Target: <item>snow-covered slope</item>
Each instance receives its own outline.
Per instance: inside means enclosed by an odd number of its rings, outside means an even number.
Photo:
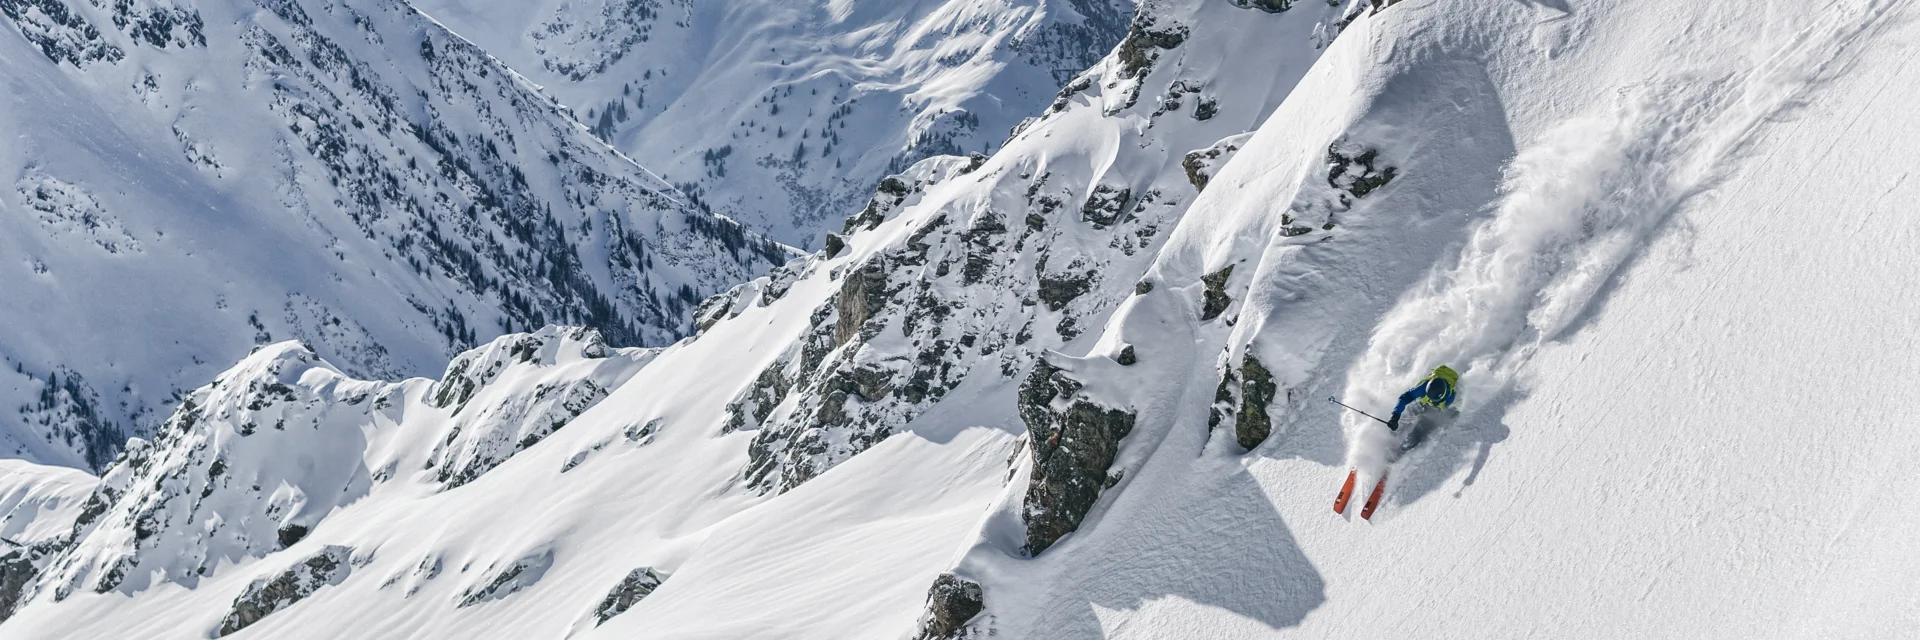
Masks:
[[[523,79],[397,0],[199,0],[157,1],[0,0],[0,137],[0,282],[6,282],[0,316],[0,453],[55,464],[97,467],[111,458],[125,436],[146,433],[172,411],[172,394],[200,385],[254,344],[298,338],[349,372],[383,379],[436,371],[456,352],[500,333],[564,321],[592,323],[617,344],[666,344],[686,332],[693,303],[787,259],[782,250],[731,222],[699,212],[672,188],[599,142]]]
[[[1920,444],[1898,421],[1920,375],[1911,361],[1916,235],[1898,210],[1911,199],[1907,53],[1920,41],[1920,5],[1892,0],[1838,0],[1824,4],[1401,2],[1377,12],[1306,2],[1279,13],[1206,0],[1148,2],[1125,41],[989,159],[933,158],[888,181],[823,250],[703,304],[698,336],[657,351],[600,351],[584,330],[509,336],[457,359],[441,381],[360,382],[288,343],[263,349],[194,395],[153,445],[131,448],[80,509],[44,508],[68,528],[0,566],[26,595],[0,632],[59,637],[789,637],[810,638],[1529,637],[1903,637],[1916,622],[1915,480],[1902,463]],[[1327,395],[1373,410],[1441,362],[1464,371],[1459,416],[1398,466],[1372,523],[1332,515],[1332,494],[1350,466],[1378,477],[1387,434],[1324,401]],[[0,478],[5,495],[75,495],[28,471]],[[586,381],[610,391],[569,420],[566,400]]]
[[[700,2],[685,0],[413,0],[414,4],[541,84],[600,135],[718,212],[734,215],[786,242],[818,248],[822,233],[862,201],[880,179],[928,156],[997,150],[1012,125],[1043,108],[1062,84],[1109,52],[1125,30],[1133,3],[1127,0],[912,0]]]

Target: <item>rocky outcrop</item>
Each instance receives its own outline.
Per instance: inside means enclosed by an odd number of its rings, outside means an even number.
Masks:
[[[1252,131],[1220,140],[1206,148],[1193,151],[1185,155],[1182,161],[1182,165],[1189,183],[1193,185],[1197,193],[1205,190],[1220,166],[1224,166],[1251,136]]]
[[[595,627],[613,617],[623,613],[657,589],[666,578],[651,567],[641,567],[633,570],[612,589],[594,610]]]
[[[844,277],[839,295],[835,299],[836,318],[834,336],[836,345],[844,344],[859,335],[861,329],[886,303],[890,295],[887,285],[887,271],[884,259],[874,259],[854,269]]]
[[[1354,198],[1361,198],[1391,182],[1397,176],[1397,169],[1380,162],[1378,150],[1371,148],[1344,154],[1337,143],[1329,147],[1327,161],[1329,165],[1328,185],[1349,194]],[[1352,203],[1343,196],[1342,204]]]
[[[352,380],[296,342],[266,346],[206,386],[184,396],[155,441],[132,439],[75,514],[68,544],[53,552],[35,586],[61,600],[78,591],[137,593],[162,582],[191,581],[233,566],[238,561],[310,544],[324,519],[368,494],[374,486],[415,469],[450,470],[449,487],[468,481],[561,427],[647,364],[653,349],[608,349],[593,330],[556,326],[531,334],[511,334],[456,358],[444,381],[388,383]],[[425,439],[446,428],[435,450],[375,450],[368,435],[395,429],[409,415]],[[483,599],[511,587],[504,585],[475,591]]]
[[[1139,12],[1131,24],[1128,33],[1113,52],[1122,76],[1135,78],[1145,75],[1159,58],[1159,50],[1172,50],[1184,43],[1189,32],[1187,26],[1176,24],[1163,24],[1156,13]]]
[[[291,607],[322,588],[342,583],[351,572],[350,557],[353,551],[345,546],[330,545],[296,563],[276,576],[256,580],[234,601],[230,612],[222,620],[217,635],[222,637],[235,633],[278,611]]]
[[[1203,302],[1200,319],[1205,321],[1215,319],[1228,308],[1232,302],[1232,298],[1228,296],[1225,290],[1226,285],[1234,269],[1234,265],[1230,264],[1217,271],[1203,276],[1202,281],[1204,285],[1203,294]]]
[[[461,592],[456,607],[462,608],[507,597],[538,582],[552,566],[555,557],[551,550],[544,550],[520,558],[489,573],[491,578],[471,586]]]
[[[0,622],[10,618],[32,592],[32,587],[39,577],[43,567],[50,557],[70,544],[70,539],[64,537],[30,544],[21,544],[9,542],[0,542],[12,547],[0,556]]]
[[[1130,412],[1104,407],[1077,396],[1083,385],[1043,359],[1020,387],[1018,412],[1028,428],[1032,467],[1022,512],[1027,531],[1024,552],[1036,556],[1076,529],[1110,482],[1109,469],[1115,460],[1121,440],[1133,430],[1135,415]]]
[[[452,489],[471,482],[516,454],[539,443],[600,402],[653,352],[642,350],[610,351],[596,330],[576,327],[549,327],[533,333],[507,335],[456,358],[428,398],[433,405],[451,409],[455,418],[426,461],[436,479]]]
[[[1272,375],[1255,356],[1249,354],[1244,357],[1241,371],[1242,379],[1240,386],[1240,408],[1235,417],[1235,427],[1236,439],[1241,447],[1249,450],[1258,446],[1270,436],[1272,428],[1271,419],[1268,413],[1268,406],[1273,400],[1277,390]]]
[[[937,578],[929,589],[926,607],[915,640],[960,640],[975,637],[967,625],[985,609],[983,590],[978,583],[959,577],[952,573],[944,573]]]
[[[1269,13],[1278,13],[1283,12],[1291,8],[1295,0],[1232,0],[1233,4],[1239,7],[1257,9]]]
[[[336,507],[354,502],[368,491],[373,481],[361,453],[365,446],[362,428],[390,399],[399,386],[348,379],[300,344],[282,343],[264,348],[208,385],[184,397],[153,443],[134,438],[109,468],[74,523],[74,543],[53,560],[43,580],[59,599],[79,589],[132,592],[147,588],[155,581],[174,581],[206,574],[237,559],[264,556],[300,539]],[[288,456],[304,456],[304,463],[294,463]]]

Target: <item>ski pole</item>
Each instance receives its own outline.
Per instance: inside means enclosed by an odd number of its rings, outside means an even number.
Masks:
[[[1380,422],[1383,424],[1389,424],[1387,421],[1345,404],[1339,401],[1333,396],[1329,396],[1328,401]]]

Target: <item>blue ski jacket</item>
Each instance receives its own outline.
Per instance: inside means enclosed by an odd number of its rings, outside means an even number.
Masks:
[[[1392,416],[1397,418],[1408,405],[1416,401],[1423,401],[1432,406],[1443,408],[1448,407],[1455,397],[1453,386],[1443,379],[1437,377],[1429,379],[1400,395]]]

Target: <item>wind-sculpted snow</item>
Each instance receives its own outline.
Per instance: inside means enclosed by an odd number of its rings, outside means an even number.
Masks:
[[[1518,154],[1507,168],[1491,218],[1477,224],[1452,262],[1434,270],[1380,320],[1365,357],[1348,374],[1348,402],[1362,406],[1387,406],[1396,392],[1379,381],[1404,381],[1406,387],[1432,367],[1447,363],[1463,372],[1463,396],[1496,397],[1543,343],[1561,339],[1579,321],[1624,263],[1638,253],[1675,210],[1724,179],[1754,135],[1832,74],[1837,56],[1885,15],[1890,3],[1868,2],[1853,11],[1829,14],[1770,52],[1753,68],[1714,72],[1682,70],[1674,77],[1627,88],[1603,112],[1573,117]],[[1356,459],[1376,465],[1387,444],[1364,417],[1347,416]]]
[[[137,443],[100,483],[25,468],[1,487],[34,539],[0,557],[0,593],[16,605],[0,636],[205,638],[245,624],[238,637],[480,637],[1107,638],[1408,636],[1899,637],[1913,608],[1916,506],[1895,498],[1920,492],[1906,465],[1920,440],[1900,419],[1920,380],[1910,331],[1920,239],[1900,212],[1920,195],[1912,164],[1915,3],[1850,0],[1823,5],[1457,0],[1451,3],[1149,2],[1111,56],[1079,76],[992,155],[928,158],[881,181],[817,254],[797,258],[698,306],[694,336],[660,349],[610,349],[584,329],[512,334],[456,357],[439,381],[356,382],[291,344],[263,350],[173,415],[193,428]],[[1328,395],[1375,413],[1441,357],[1465,371],[1459,416],[1398,462],[1371,521],[1328,513],[1348,466],[1371,482],[1384,426],[1354,427]],[[676,20],[672,1],[585,5]],[[69,391],[65,372],[49,407],[108,401]],[[71,223],[62,238],[104,254]],[[162,246],[129,221],[145,256]],[[51,187],[49,201],[86,202]]]
[[[700,2],[692,0],[414,0],[414,4],[547,87],[598,135],[666,177],[711,210],[737,216],[783,241],[816,248],[835,222],[857,207],[881,179],[927,157],[994,151],[1014,124],[1039,111],[1061,85],[1101,59],[1126,32],[1130,0],[911,0]]]
[[[476,46],[453,36],[399,0],[234,0],[142,1],[10,0],[0,3],[0,81],[16,99],[0,107],[0,224],[9,304],[0,308],[0,398],[21,411],[0,423],[0,441],[12,456],[99,470],[129,435],[148,436],[171,409],[170,395],[202,383],[253,345],[297,338],[355,376],[387,378],[436,372],[452,354],[498,334],[561,322],[593,324],[616,346],[667,344],[691,331],[690,312],[698,301],[788,259],[790,252],[728,219],[700,211],[688,198],[593,137],[550,98]]]

